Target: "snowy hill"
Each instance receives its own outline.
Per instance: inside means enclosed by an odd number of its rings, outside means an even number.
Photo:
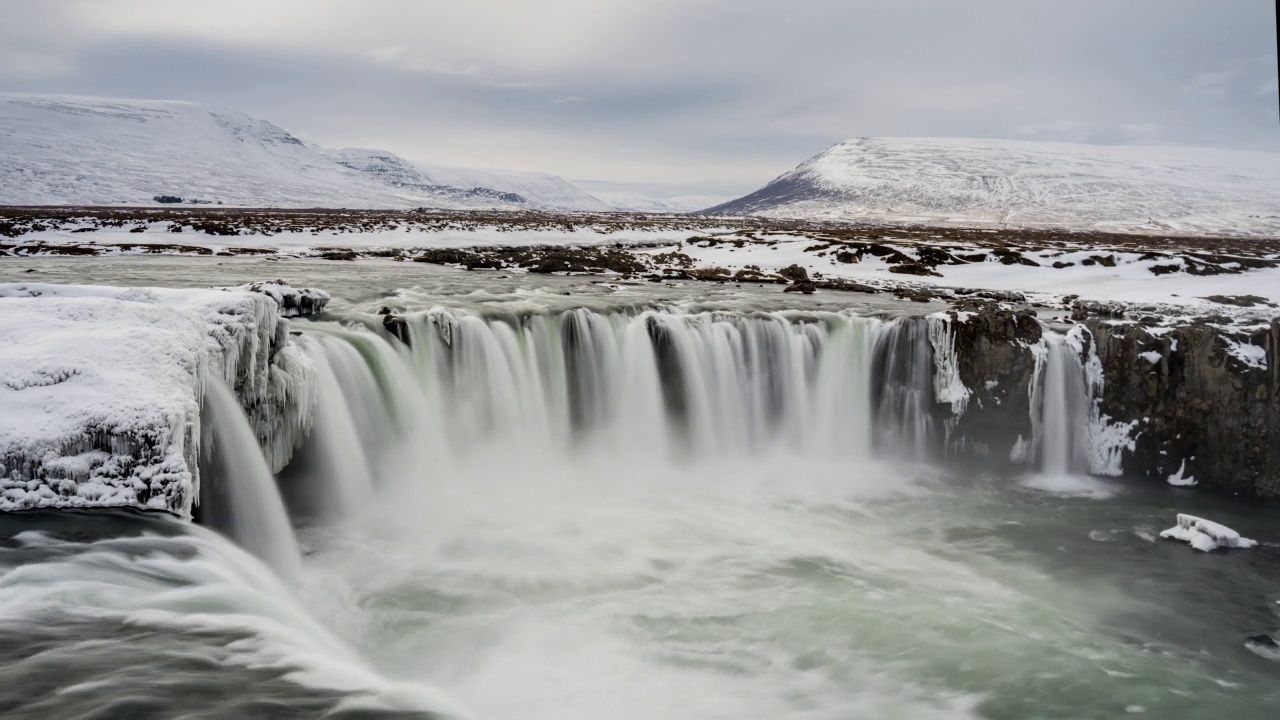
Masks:
[[[1027,226],[1090,227],[1113,230],[1262,235],[1280,235],[1280,153],[1211,149],[1113,146],[993,140],[924,138],[861,138],[837,144],[751,194],[709,209],[708,213],[830,219]]]
[[[591,191],[593,195],[606,203],[614,210],[661,213],[684,213],[695,212],[729,200],[729,197],[713,195],[679,195],[667,197],[659,197],[636,192],[618,191]]]
[[[243,206],[292,207],[401,208],[423,206],[450,209],[487,208],[533,208],[575,210],[607,210],[608,206],[556,176],[537,173],[493,172],[415,166],[392,153],[369,150],[329,150],[302,142],[277,126],[235,110],[179,101],[145,101],[63,96],[0,94],[0,204],[61,205],[153,204],[156,196],[174,196],[193,201]]]
[[[316,148],[322,153],[344,166],[372,176],[379,182],[401,190],[436,195],[451,195],[460,199],[573,211],[609,211],[610,206],[559,177],[548,173],[482,170],[413,164],[397,155],[381,150],[357,149],[331,150]]]

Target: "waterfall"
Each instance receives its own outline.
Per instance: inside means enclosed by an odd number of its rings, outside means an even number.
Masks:
[[[926,324],[912,321],[885,322],[838,312],[727,313],[654,310],[602,312],[580,309],[544,314],[481,314],[438,308],[409,318],[409,347],[374,327],[343,327],[333,323],[308,322],[310,341],[303,344],[323,378],[316,434],[331,438],[308,443],[299,455],[321,474],[327,495],[344,499],[389,475],[377,462],[406,437],[417,447],[419,462],[438,466],[444,461],[500,451],[535,460],[552,460],[566,453],[602,453],[611,458],[665,458],[670,461],[694,461],[762,455],[777,451],[846,458],[870,458],[878,446],[912,458],[924,456],[931,437],[932,363]],[[337,445],[340,457],[319,447]]]
[[[929,460],[934,438],[933,410],[935,403],[934,366],[933,351],[929,336],[929,324],[926,318],[902,318],[885,325],[875,342],[873,371],[876,417],[876,447],[883,454],[919,461]]]
[[[289,494],[290,504],[297,512],[321,518],[337,518],[355,511],[373,489],[372,472],[366,449],[379,430],[378,413],[371,411],[370,405],[381,400],[363,359],[353,345],[330,337],[304,338],[303,346],[315,365],[317,376],[317,402],[313,418],[313,429],[306,443],[295,453],[295,458],[281,479],[286,490],[305,484],[305,490]]]
[[[1058,334],[1046,333],[1047,352],[1039,396],[1041,408],[1040,435],[1040,470],[1047,475],[1065,475],[1088,472],[1088,424],[1089,400],[1084,377],[1084,369],[1075,350]]]
[[[227,535],[238,544],[265,562],[287,579],[297,578],[301,573],[299,549],[281,496],[255,436],[235,396],[220,378],[210,377],[206,385],[203,404],[200,514],[202,521]]]

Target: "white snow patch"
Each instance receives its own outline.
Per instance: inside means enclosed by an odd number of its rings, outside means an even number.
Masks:
[[[1219,336],[1226,347],[1226,353],[1235,358],[1248,367],[1266,370],[1267,366],[1266,352],[1265,348],[1240,340],[1226,336]]]
[[[1153,365],[1157,364],[1161,361],[1162,357],[1160,353],[1156,351],[1148,351],[1139,354],[1139,357],[1143,358]]]

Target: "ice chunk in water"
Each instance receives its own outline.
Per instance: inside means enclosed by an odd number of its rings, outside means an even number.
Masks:
[[[1177,525],[1162,532],[1160,537],[1189,543],[1194,549],[1206,552],[1220,548],[1250,548],[1256,545],[1255,541],[1241,537],[1238,532],[1223,525],[1188,514],[1177,514]]]

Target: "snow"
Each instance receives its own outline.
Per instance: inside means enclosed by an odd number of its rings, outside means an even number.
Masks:
[[[742,199],[711,209],[715,212],[823,219],[894,221],[933,224],[1082,227],[1104,230],[1154,231],[1186,234],[1275,235],[1280,232],[1280,153],[1202,148],[1141,147],[955,138],[857,138],[837,144]]]
[[[1161,352],[1153,351],[1148,351],[1139,354],[1139,356],[1154,365],[1159,364],[1162,358]]]
[[[154,196],[171,195],[202,202],[254,207],[441,208],[538,208],[572,210],[608,210],[610,206],[557,177],[541,173],[491,172],[455,168],[417,167],[389,152],[360,150],[329,150],[303,142],[277,126],[233,109],[179,101],[126,100],[88,97],[0,93],[0,204],[37,205],[155,205]]]
[[[344,166],[369,175],[392,187],[437,196],[442,194],[441,188],[451,188],[465,192],[448,194],[461,199],[469,198],[477,204],[527,206],[568,211],[608,211],[613,209],[610,205],[559,177],[548,173],[489,170],[414,164],[388,151],[363,149],[330,150],[316,147],[317,151]],[[501,198],[500,194],[512,194],[519,198]]]
[[[619,191],[588,190],[591,194],[605,203],[614,210],[659,213],[689,213],[709,208],[733,200],[731,196],[689,194],[666,197],[658,197],[637,192]]]
[[[125,507],[165,511],[187,518],[197,498],[201,400],[208,377],[222,377],[235,391],[260,436],[282,432],[264,447],[271,462],[281,467],[308,429],[312,399],[304,389],[314,384],[314,368],[291,344],[274,300],[266,294],[241,290],[189,290],[0,283],[0,511],[39,508]]]
[[[276,301],[282,317],[294,317],[307,316],[319,313],[325,308],[331,299],[329,293],[321,290],[309,288],[294,288],[284,280],[276,280],[245,284],[234,288],[264,294]]]
[[[1186,460],[1183,459],[1178,471],[1168,477],[1167,481],[1169,485],[1180,487],[1186,487],[1195,486],[1197,482],[1194,477],[1185,475],[1186,464]]]
[[[1220,338],[1225,345],[1227,354],[1249,367],[1266,370],[1267,366],[1266,349],[1260,346],[1254,345],[1246,341],[1240,340],[1226,336],[1220,334]]]
[[[254,247],[296,254],[327,248],[382,249],[549,245],[599,245],[619,243],[648,246],[637,251],[653,255],[677,250],[693,259],[697,267],[722,267],[734,272],[750,264],[771,273],[796,263],[825,278],[850,280],[880,287],[911,285],[1025,292],[1029,298],[1056,305],[1061,296],[1076,295],[1088,300],[1158,303],[1233,313],[1235,309],[1203,299],[1215,295],[1256,295],[1280,303],[1280,267],[1250,270],[1243,273],[1195,276],[1179,273],[1155,276],[1149,269],[1163,260],[1142,259],[1144,252],[1089,247],[1087,242],[1065,257],[1087,257],[1101,252],[1115,258],[1115,268],[1099,264],[1052,268],[1054,258],[1064,257],[1053,249],[1023,250],[1023,255],[1041,266],[1005,265],[996,261],[936,266],[937,276],[910,276],[888,272],[890,265],[872,254],[855,263],[841,263],[832,252],[822,255],[812,252],[816,239],[800,235],[762,233],[739,234],[729,227],[666,228],[662,227],[594,228],[583,222],[571,230],[559,226],[511,230],[492,225],[437,230],[411,225],[355,233],[331,231],[224,237],[188,232],[177,236],[166,231],[167,223],[156,223],[139,233],[127,227],[103,227],[92,233],[80,234],[67,229],[30,232],[17,239],[20,243],[134,245],[179,243],[221,251],[231,247]],[[882,245],[911,255],[913,245],[887,238],[877,241]],[[742,248],[728,241],[712,245],[689,241],[708,236],[727,241],[742,240]]]
[[[1234,548],[1245,549],[1257,546],[1255,541],[1241,537],[1238,532],[1220,524],[1187,514],[1177,514],[1177,525],[1160,533],[1160,537],[1189,543],[1196,550],[1207,552],[1220,548]]]

